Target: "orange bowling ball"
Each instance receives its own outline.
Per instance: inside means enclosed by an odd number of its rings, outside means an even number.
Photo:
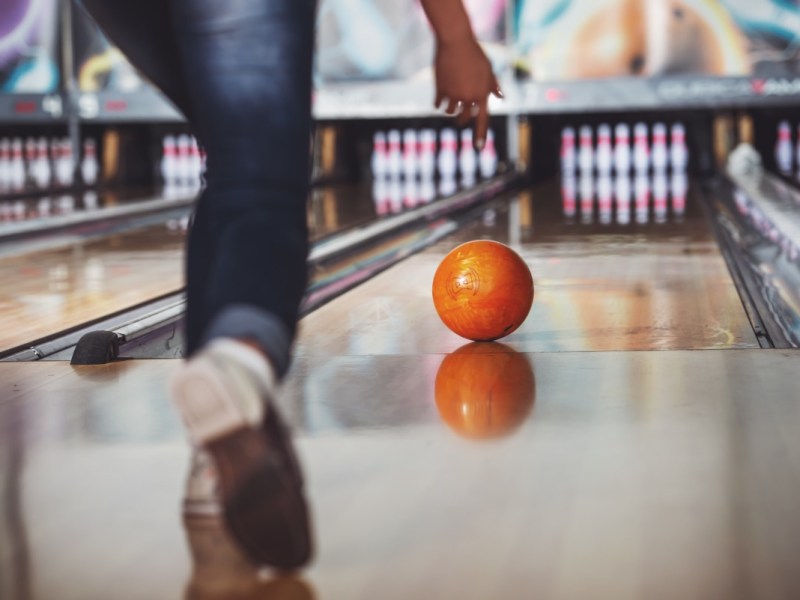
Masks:
[[[434,276],[432,290],[434,304],[438,314],[447,327],[460,336],[475,341],[492,341],[503,337],[515,331],[527,317],[533,303],[534,287],[530,270],[522,258],[508,246],[495,241],[479,240],[465,243],[455,248],[443,259]]]

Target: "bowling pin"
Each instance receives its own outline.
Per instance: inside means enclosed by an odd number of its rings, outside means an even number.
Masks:
[[[562,175],[562,182],[561,186],[562,196],[562,211],[564,216],[569,220],[573,219],[576,214],[576,184],[574,172],[564,172]]]
[[[189,155],[190,171],[190,178],[192,183],[192,187],[196,189],[201,185],[202,163],[202,159],[196,137],[191,136],[190,141]]]
[[[664,123],[656,123],[653,127],[653,135],[651,160],[653,171],[657,173],[662,173],[666,171],[668,164],[667,131]]]
[[[612,198],[612,182],[610,174],[605,173],[598,176],[597,185],[598,211],[600,224],[611,224],[613,203]]]
[[[686,208],[686,198],[688,185],[688,181],[686,173],[678,171],[673,173],[671,179],[670,192],[672,203],[672,211],[677,220],[681,220],[685,214]]]
[[[648,142],[648,132],[646,124],[642,123],[637,123],[634,127],[633,158],[634,168],[637,175],[643,174],[648,171],[650,160],[650,154]]]
[[[604,123],[599,126],[597,132],[597,146],[595,159],[597,170],[600,175],[610,175],[612,168],[613,158],[613,154],[611,142],[611,130],[609,125]]]
[[[436,164],[436,132],[432,129],[423,129],[419,135],[419,156],[418,158],[420,175],[423,180],[428,179],[432,180],[435,174]]]
[[[61,141],[61,172],[63,181],[62,185],[66,187],[72,186],[74,182],[75,172],[75,161],[72,146],[70,139],[65,137]]]
[[[386,136],[383,131],[376,131],[373,136],[373,148],[371,158],[371,168],[373,179],[381,179],[386,176],[388,156],[387,158]]]
[[[561,169],[562,173],[569,173],[574,175],[576,167],[575,130],[571,127],[566,127],[562,130],[561,137],[561,148],[560,152],[561,162]]]
[[[594,179],[590,173],[581,172],[579,186],[580,201],[581,221],[584,223],[591,223],[593,219],[594,184]]]
[[[36,187],[36,170],[38,165],[37,154],[37,143],[35,139],[30,137],[25,140],[25,175],[26,185]]]
[[[488,179],[496,175],[498,159],[496,150],[493,130],[489,129],[487,135],[484,146],[479,156],[479,166],[482,179]]]
[[[51,215],[52,201],[49,197],[44,197],[39,200],[37,204],[37,212],[41,218],[46,218]]]
[[[177,180],[183,185],[188,185],[191,181],[190,139],[187,134],[180,134],[177,138],[176,176]]]
[[[592,134],[592,130],[590,126],[584,125],[579,129],[579,143],[578,164],[582,177],[587,176],[591,174],[594,166],[594,155]]]
[[[9,172],[9,188],[14,191],[20,191],[24,189],[25,185],[25,168],[23,154],[22,140],[19,138],[14,138],[11,144],[11,160]]]
[[[88,190],[84,192],[82,200],[82,205],[84,210],[89,211],[96,210],[99,205],[99,198],[97,192],[93,190]]]
[[[634,184],[635,208],[636,222],[642,224],[647,223],[649,216],[650,182],[647,175],[643,173],[638,173],[635,178]]]
[[[418,141],[417,132],[412,129],[406,129],[403,134],[403,168],[406,180],[415,179],[418,171]]]
[[[630,154],[630,130],[628,125],[624,123],[618,123],[615,128],[614,163],[614,167],[617,174],[627,174],[630,170],[631,155]]]
[[[83,148],[83,157],[81,163],[81,177],[84,184],[91,187],[96,184],[98,175],[99,167],[96,150],[96,143],[94,139],[88,138],[84,141]]]
[[[10,180],[11,156],[11,144],[8,138],[3,138],[0,142],[0,191],[5,191],[9,188]]]
[[[401,147],[401,134],[399,130],[390,130],[387,137],[388,141],[387,158],[386,172],[389,177],[393,178],[400,177],[403,171],[403,159]]]
[[[26,219],[26,206],[23,200],[16,200],[12,205],[13,216],[14,220],[20,221]]]
[[[778,169],[782,174],[790,174],[792,169],[792,156],[791,133],[789,122],[784,120],[779,123],[778,128],[778,136],[775,148],[775,158]]]
[[[160,168],[162,179],[165,185],[171,185],[175,180],[177,176],[176,160],[177,156],[176,141],[174,135],[166,135],[162,141],[162,156]]]
[[[457,168],[457,140],[456,131],[450,128],[446,128],[441,131],[440,138],[440,149],[437,161],[440,177],[443,179],[454,179]]]
[[[477,160],[475,149],[473,145],[473,134],[472,129],[468,128],[461,131],[461,148],[459,154],[459,167],[462,183],[466,186],[470,186],[474,184],[476,176]]]
[[[656,223],[664,223],[667,221],[668,199],[668,185],[666,173],[663,171],[656,171],[653,177],[653,200],[654,216]]]
[[[38,189],[46,189],[50,186],[51,173],[47,149],[47,140],[43,137],[35,142],[34,156],[30,170],[33,182]]]
[[[688,151],[686,141],[686,137],[684,125],[679,122],[673,124],[671,128],[670,153],[670,163],[673,172],[684,172],[688,164]]]
[[[798,125],[797,132],[797,137],[796,150],[795,154],[797,163],[798,171],[798,176],[800,179],[800,125]]]

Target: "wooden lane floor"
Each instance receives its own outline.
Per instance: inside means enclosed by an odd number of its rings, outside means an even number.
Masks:
[[[800,598],[800,441],[800,404],[796,382],[800,358],[798,351],[738,350],[519,353],[485,343],[454,354],[299,356],[280,402],[294,428],[306,472],[316,530],[317,556],[310,569],[290,578],[256,572],[243,563],[216,522],[183,524],[178,510],[189,453],[164,389],[176,361],[127,361],[100,367],[71,367],[63,363],[0,363],[0,597],[5,599],[300,598],[362,599],[453,598]]]
[[[5,350],[139,304],[181,288],[183,277],[182,257],[184,232],[161,225],[84,242],[76,242],[68,246],[17,256],[0,258],[0,350]]]
[[[509,205],[490,206],[482,219],[366,283],[339,300],[308,316],[301,325],[310,332],[300,338],[297,350],[299,354],[392,354],[452,352],[464,342],[444,327],[433,308],[430,286],[437,266],[446,252],[465,240],[487,238],[511,244],[528,263],[533,274],[536,293],[533,308],[525,323],[503,341],[517,351],[656,350],[734,348],[759,348],[758,343],[729,272],[695,198],[680,221],[661,224],[606,225],[573,223],[562,218],[558,185],[550,183],[526,192]]]
[[[9,349],[179,290],[183,287],[183,250],[185,224],[174,218],[162,225],[84,239],[79,233],[52,248],[33,251],[13,252],[14,243],[7,243],[0,259],[0,351]],[[318,240],[345,229],[365,224],[377,217],[369,186],[359,185],[332,186],[312,189],[309,205],[309,221],[313,238]]]

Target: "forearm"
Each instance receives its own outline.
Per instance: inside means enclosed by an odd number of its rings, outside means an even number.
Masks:
[[[465,9],[462,0],[420,0],[421,4],[434,31],[438,42],[445,43],[475,38]]]

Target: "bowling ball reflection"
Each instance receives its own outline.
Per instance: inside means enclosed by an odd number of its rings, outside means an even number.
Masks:
[[[290,575],[265,576],[255,567],[246,560],[230,540],[220,520],[213,518],[185,519],[186,534],[192,557],[193,567],[192,574],[186,588],[185,599],[191,600],[314,600],[315,594],[310,585],[298,577]]]
[[[528,416],[535,402],[535,379],[533,367],[526,356],[503,344],[495,343],[469,343],[445,357],[439,368],[435,383],[435,400],[442,420],[452,429],[461,436],[474,439],[488,439],[506,436],[515,431]]]

